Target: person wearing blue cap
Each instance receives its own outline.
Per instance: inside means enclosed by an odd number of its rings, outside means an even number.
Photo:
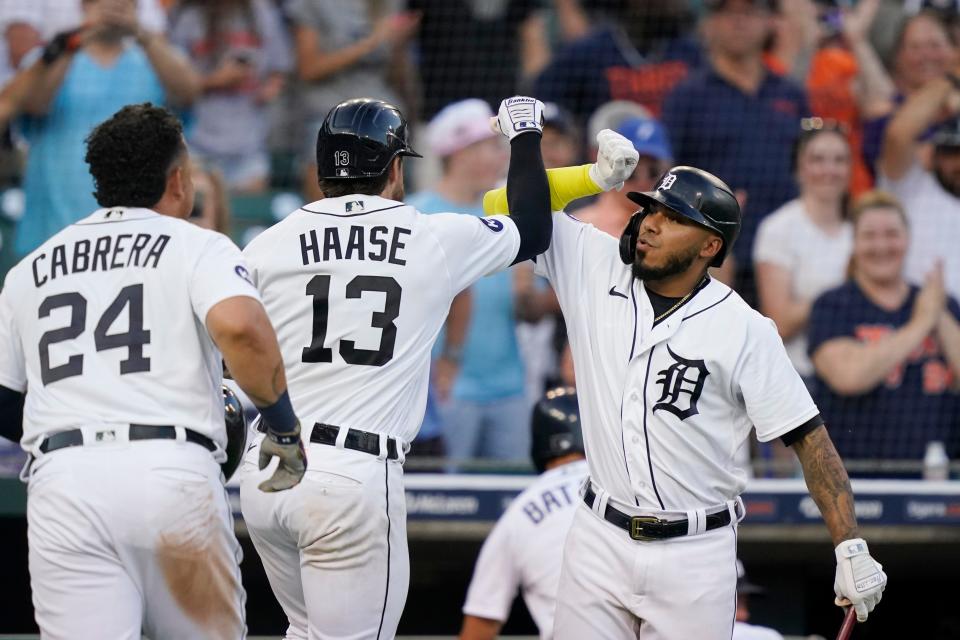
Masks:
[[[638,164],[622,190],[612,190],[601,193],[592,204],[576,211],[575,217],[615,237],[620,236],[630,217],[637,209],[636,204],[627,198],[626,194],[633,191],[642,192],[652,190],[657,180],[672,164],[672,152],[666,130],[656,119],[648,117],[633,117],[623,121],[615,130],[630,141],[639,154]]]

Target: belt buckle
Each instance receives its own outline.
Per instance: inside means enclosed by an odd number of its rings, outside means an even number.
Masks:
[[[630,520],[630,535],[631,539],[639,541],[649,541],[659,539],[644,534],[644,525],[660,523],[660,519],[652,516],[632,516]]]

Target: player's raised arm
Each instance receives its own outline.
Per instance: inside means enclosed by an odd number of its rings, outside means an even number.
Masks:
[[[490,124],[510,140],[511,152],[506,191],[510,209],[520,237],[520,244],[514,264],[528,260],[546,251],[549,246],[552,232],[549,187],[540,150],[543,122],[543,103],[533,98],[521,96],[516,96],[502,101],[498,115]]]
[[[261,446],[260,469],[265,468],[273,456],[279,457],[280,463],[272,477],[260,485],[262,491],[278,491],[291,488],[299,483],[306,471],[306,459],[298,422],[288,395],[282,359],[275,333],[261,303],[257,299],[239,296],[225,299],[211,308],[206,317],[206,324],[211,337],[221,351],[232,377],[256,405],[267,428],[267,438]]]
[[[614,189],[622,188],[624,181],[630,177],[638,162],[639,154],[627,138],[606,128],[598,133],[597,138],[599,145],[597,163],[546,170],[550,193],[550,205],[552,211],[562,211],[572,201]],[[511,210],[508,200],[506,187],[502,187],[487,192],[484,196],[483,205],[486,214],[509,214]]]
[[[865,621],[881,598],[887,580],[881,566],[871,557],[866,542],[860,538],[854,508],[854,498],[846,470],[824,426],[820,425],[791,444],[801,463],[805,480],[811,496],[819,508],[833,540],[837,562],[837,567],[834,587],[838,606],[853,605],[859,621]]]

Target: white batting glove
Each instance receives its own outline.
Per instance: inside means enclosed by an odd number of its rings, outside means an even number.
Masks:
[[[625,180],[631,176],[638,163],[639,155],[631,142],[623,136],[609,129],[603,129],[597,134],[598,150],[597,162],[589,167],[589,176],[594,183],[605,191],[615,189],[619,190],[623,188]]]
[[[531,132],[543,133],[543,114],[544,106],[542,102],[534,98],[522,96],[515,96],[501,101],[497,117],[491,118],[490,124],[494,132],[502,134],[511,140],[518,135]]]
[[[879,602],[887,582],[887,576],[882,570],[882,566],[870,556],[866,543],[861,537],[841,542],[836,548],[837,567],[834,587],[836,595],[835,603],[839,606],[853,606],[860,622],[866,621],[869,614]]]

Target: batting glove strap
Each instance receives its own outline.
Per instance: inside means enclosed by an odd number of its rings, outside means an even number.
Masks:
[[[624,181],[632,175],[638,163],[639,155],[631,142],[623,136],[609,129],[604,129],[597,134],[598,150],[597,162],[589,167],[589,177],[596,185],[606,191],[616,188],[618,190],[623,189]]]
[[[861,537],[841,542],[835,549],[837,564],[835,584],[836,603],[841,606],[852,605],[856,611],[858,620],[862,622],[866,620],[869,614],[880,600],[887,581],[887,576],[882,570],[882,566],[871,557],[866,543]]]
[[[268,429],[267,435],[271,440],[279,445],[283,446],[296,444],[300,439],[300,432],[299,427],[296,431],[291,433],[276,433]]]
[[[542,134],[544,118],[543,114],[544,106],[542,102],[534,98],[523,96],[516,96],[502,101],[494,125],[497,130],[511,140],[518,135],[533,132]]]

